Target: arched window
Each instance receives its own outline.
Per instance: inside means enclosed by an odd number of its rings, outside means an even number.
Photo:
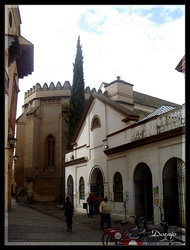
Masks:
[[[79,181],[79,198],[84,200],[85,198],[85,190],[84,179],[82,176]]]
[[[98,117],[97,115],[93,117],[91,123],[91,130],[95,129],[102,126],[101,125],[101,124],[99,116]]]
[[[114,193],[114,201],[117,202],[123,202],[123,190],[122,177],[120,173],[118,171],[114,176],[114,185],[113,189]]]
[[[46,139],[46,167],[49,168],[54,168],[55,166],[55,140],[53,136],[51,135],[49,135]]]
[[[68,196],[70,201],[73,203],[74,202],[73,199],[73,178],[70,174],[67,180],[67,196]]]

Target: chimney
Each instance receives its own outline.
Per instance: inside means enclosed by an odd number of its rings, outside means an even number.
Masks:
[[[110,83],[104,85],[105,89],[106,92],[107,90],[108,96],[109,98],[117,102],[127,108],[131,110],[134,110],[133,93],[133,84],[131,84],[120,79],[122,77],[118,76],[117,75],[117,79]]]

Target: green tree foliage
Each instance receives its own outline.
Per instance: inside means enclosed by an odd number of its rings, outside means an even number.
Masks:
[[[71,140],[78,125],[83,112],[85,107],[84,83],[83,72],[83,64],[82,47],[80,44],[80,37],[79,35],[77,42],[77,49],[74,66],[73,73],[73,81],[71,89],[71,94],[69,107],[68,122],[67,148],[68,150],[72,149],[71,142]]]

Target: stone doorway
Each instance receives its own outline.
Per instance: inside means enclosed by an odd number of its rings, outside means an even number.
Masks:
[[[95,206],[95,211],[93,212],[98,213],[99,213],[99,205],[102,200],[103,200],[104,196],[104,186],[102,173],[100,169],[99,168],[95,168],[92,173],[91,175],[90,186],[90,192],[95,195],[98,199],[97,201],[96,199]]]
[[[135,215],[140,217],[142,216],[146,218],[146,220],[151,221],[153,221],[153,204],[152,185],[152,175],[150,170],[148,166],[144,163],[139,163],[136,168],[135,171],[134,175],[135,193]]]
[[[169,225],[185,227],[185,166],[184,162],[180,159],[174,157],[174,158],[169,159],[166,163],[163,170],[163,202],[164,214],[164,218],[168,223]]]

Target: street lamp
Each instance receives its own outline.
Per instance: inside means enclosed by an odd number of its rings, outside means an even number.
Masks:
[[[17,139],[13,137],[9,137],[8,140],[11,147],[15,147],[16,145],[16,143]]]

